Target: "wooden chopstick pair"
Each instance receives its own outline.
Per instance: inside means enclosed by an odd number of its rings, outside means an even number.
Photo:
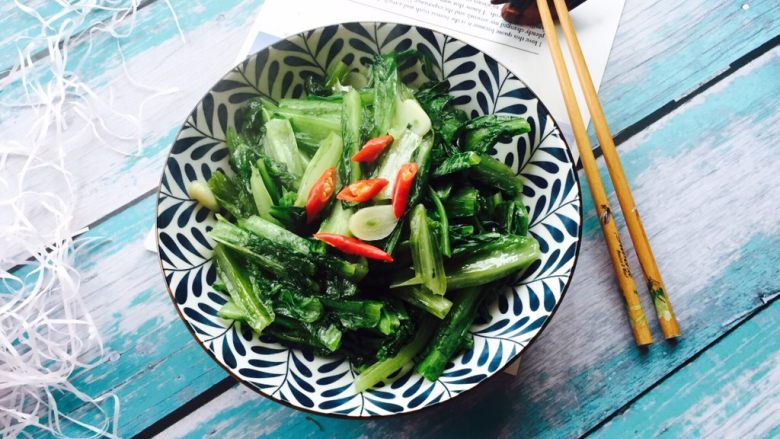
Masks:
[[[668,339],[678,337],[680,330],[636,207],[601,106],[581,49],[564,0],[553,0],[561,27],[569,48],[602,151],[622,211],[651,295],[664,337]],[[625,300],[631,326],[636,343],[641,346],[651,344],[653,340],[615,223],[598,168],[563,57],[555,26],[548,4],[548,0],[536,0],[540,14],[546,38],[550,47],[555,68],[586,176],[617,278]]]

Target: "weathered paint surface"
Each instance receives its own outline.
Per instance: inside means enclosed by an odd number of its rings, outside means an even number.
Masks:
[[[274,404],[241,387],[233,388],[167,430],[165,435],[197,437],[255,437],[262,434],[353,437],[388,433],[559,437],[583,434],[642,394],[628,410],[595,433],[609,437],[639,431],[663,434],[761,431],[777,435],[777,423],[766,410],[777,405],[777,345],[764,342],[777,337],[777,303],[769,306],[743,324],[744,317],[780,292],[779,223],[772,200],[780,199],[780,178],[771,166],[779,155],[780,123],[775,97],[780,93],[778,53],[770,52],[621,145],[622,157],[685,335],[677,345],[658,343],[646,352],[636,351],[628,334],[606,254],[589,205],[582,253],[572,288],[551,325],[525,355],[517,378],[502,374],[468,395],[417,416],[366,422],[343,421],[308,415]],[[261,2],[202,0],[195,2],[172,1],[187,38],[181,42],[165,2],[154,2],[137,13],[135,36],[120,43],[131,76],[161,89],[176,87],[180,92],[156,98],[145,108],[143,129],[146,147],[141,154],[125,156],[88,142],[74,145],[69,155],[80,191],[77,225],[87,225],[116,211],[89,234],[110,238],[82,257],[83,289],[110,353],[105,363],[75,379],[76,386],[93,395],[115,392],[122,401],[120,432],[124,437],[139,432],[225,377],[225,373],[195,344],[171,305],[154,255],[142,251],[142,239],[154,220],[153,196],[125,205],[156,188],[166,151],[181,121],[206,89],[232,65],[238,47]],[[671,100],[679,99],[729,66],[731,62],[778,34],[780,6],[774,1],[628,1],[600,93],[614,132],[636,122]],[[115,41],[95,39],[88,81],[102,97],[112,93],[119,107],[134,113],[149,92],[133,88],[120,65]],[[35,21],[10,12],[7,3],[1,7],[0,69],[7,69],[19,38],[34,31]],[[0,108],[0,128],[8,139],[23,138],[32,114]],[[684,364],[732,327],[742,325],[669,378],[652,388],[673,368]],[[15,102],[22,94],[17,82],[0,89],[0,102]],[[77,401],[62,401],[62,408],[79,412],[84,408]],[[655,405],[679,394],[679,398],[655,411]],[[45,178],[30,183],[45,188]]]
[[[237,51],[245,37],[253,15],[262,4],[261,0],[200,0],[171,2],[178,15],[185,41],[181,39],[170,11],[164,1],[154,2],[136,12],[132,38],[117,40],[104,33],[96,33],[91,40],[85,39],[73,44],[69,55],[72,60],[79,60],[89,51],[88,59],[77,72],[105,105],[111,100],[116,111],[141,119],[137,128],[120,116],[103,114],[106,130],[98,130],[105,143],[95,140],[86,121],[74,116],[63,134],[63,138],[74,139],[68,144],[65,164],[78,191],[72,227],[77,230],[102,218],[157,187],[168,150],[180,126],[195,104],[224,73],[233,67]],[[10,77],[0,80],[0,129],[6,141],[29,145],[29,128],[37,119],[34,111],[24,106],[27,102],[21,82]],[[25,182],[28,191],[54,191],[67,200],[69,196],[63,186],[51,185],[51,175],[41,172],[29,175]],[[12,156],[3,172],[10,182],[19,170],[22,158]],[[141,130],[144,147],[139,151],[135,140],[120,140],[112,136],[108,131],[122,135],[135,135]],[[36,64],[37,71],[46,72],[47,57],[43,57]],[[121,28],[121,32],[129,32],[129,24]],[[11,254],[17,253],[16,249],[4,249]],[[73,69],[78,62],[73,61],[68,65]]]
[[[780,301],[774,299],[769,306],[745,322],[690,363],[661,383],[634,403],[624,412],[595,432],[593,438],[622,438],[629,434],[640,434],[644,437],[778,437],[780,433],[780,307]]]

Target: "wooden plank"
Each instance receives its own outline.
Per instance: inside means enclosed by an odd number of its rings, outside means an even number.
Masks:
[[[356,423],[308,415],[272,403],[241,388],[232,389],[165,432],[172,436],[202,436],[214,431],[243,438],[271,432],[283,435],[358,437],[368,431],[376,435],[456,435],[572,437],[585,432],[700,351],[780,289],[780,267],[777,249],[780,244],[780,224],[772,200],[780,199],[780,179],[772,164],[780,149],[780,115],[775,101],[780,85],[775,79],[780,63],[780,48],[771,52],[666,117],[624,145],[622,157],[650,236],[682,325],[684,337],[676,344],[659,342],[646,350],[638,350],[633,344],[610,272],[609,262],[589,200],[585,204],[586,217],[583,246],[573,285],[552,323],[525,355],[518,378],[501,374],[478,389],[441,407],[397,419]],[[649,299],[643,295],[646,309],[651,309]],[[750,212],[738,216],[728,212]]]
[[[126,435],[140,431],[156,420],[160,412],[156,404],[160,401],[182,404],[226,376],[200,349],[185,330],[162,287],[156,256],[143,252],[143,238],[154,220],[154,201],[148,196],[146,202],[125,210],[125,215],[101,225],[95,236],[109,236],[111,243],[88,253],[80,265],[84,283],[82,291],[90,303],[108,350],[106,363],[75,379],[76,385],[88,393],[97,396],[114,389],[122,401],[121,424]],[[182,43],[164,2],[144,8],[136,17],[136,38],[121,43],[130,74],[140,82],[162,88],[177,86],[184,91],[171,96],[167,106],[156,107],[154,100],[146,107],[147,129],[143,131],[152,141],[142,155],[124,157],[87,142],[69,151],[67,162],[80,188],[81,201],[76,207],[76,225],[80,227],[147,191],[159,180],[161,164],[178,125],[205,90],[233,64],[235,53],[227,48],[240,46],[252,17],[261,2],[255,1],[220,1],[174,2],[188,42]],[[133,86],[118,64],[117,45],[110,39],[95,38],[91,63],[84,66],[87,71],[99,72],[89,81],[104,98],[111,89],[121,109],[135,113],[141,100],[150,93]],[[2,107],[1,124],[9,135],[3,140],[26,139],[26,128],[34,118],[17,108]],[[0,99],[6,105],[18,98],[19,88],[12,84],[0,89]],[[32,187],[50,189],[56,187],[47,175],[40,175],[29,181]],[[78,411],[82,404],[65,398],[59,406],[67,412]],[[170,378],[171,382],[137,379],[140,374],[158,374]],[[13,158],[4,170],[3,178],[10,177],[15,168]],[[186,380],[177,378],[180,370],[187,370]],[[76,47],[72,53],[79,55],[82,48]],[[85,431],[69,430],[74,436]],[[137,186],[139,177],[144,184]]]
[[[29,42],[29,38],[37,36],[41,33],[41,26],[39,21],[29,13],[25,13],[12,2],[3,2],[0,6],[0,29],[5,30],[0,38],[0,71],[6,70],[18,60],[18,50],[23,49]],[[61,6],[54,2],[39,0],[24,3],[25,5],[38,10],[42,17],[51,17],[62,10]]]
[[[599,94],[611,129],[616,133],[637,122],[664,104],[680,99],[727,68],[730,63],[780,33],[780,2],[773,0],[734,1],[730,0],[701,0],[677,2],[656,1],[630,1],[626,3]],[[577,27],[587,23],[575,23]]]
[[[181,123],[206,90],[233,66],[238,49],[244,39],[253,14],[260,6],[262,0],[199,0],[195,2],[181,0],[171,2],[179,13],[179,21],[185,33],[186,43],[182,42],[165,1],[154,3],[136,13],[134,36],[119,43],[106,34],[95,34],[89,58],[80,71],[86,82],[105,103],[113,100],[115,110],[135,116],[143,110],[141,131],[144,139],[144,149],[138,153],[136,142],[116,140],[101,129],[105,144],[95,139],[85,121],[73,115],[62,137],[71,140],[67,145],[65,166],[72,174],[73,183],[78,189],[72,221],[73,230],[78,230],[158,186],[164,159]],[[29,145],[29,129],[38,119],[31,109],[13,105],[25,103],[23,90],[18,81],[0,80],[0,127],[6,141]],[[65,185],[59,183],[62,178],[49,172],[32,172],[25,181],[25,190],[44,192],[55,192],[69,200]],[[23,157],[10,156],[3,176],[14,188],[17,174],[22,168]],[[135,129],[124,119],[108,116],[105,121],[112,131],[132,135]],[[137,82],[161,90],[177,89],[177,92],[144,101],[153,94],[149,89],[138,87]],[[77,60],[89,47],[85,42],[72,48],[70,56]],[[0,211],[0,223],[10,223],[10,211]],[[121,64],[121,55],[126,59],[127,74]],[[8,256],[18,253],[13,249],[4,249]],[[44,71],[45,64],[36,64],[38,72]],[[124,156],[115,150],[125,151]]]
[[[98,7],[84,14],[83,8],[79,8],[69,13],[64,13],[65,9],[60,2],[49,0],[34,0],[22,2],[24,6],[35,11],[25,12],[11,1],[0,3],[0,29],[5,30],[0,38],[0,77],[4,76],[6,71],[18,62],[18,53],[25,50],[36,39],[42,34],[42,24],[33,14],[37,14],[44,19],[51,21],[45,35],[54,36],[68,20],[81,19],[81,23],[70,31],[73,36],[121,12],[126,8],[129,9],[130,3],[107,6],[116,10]],[[33,46],[33,53],[44,57],[47,52],[47,42],[44,38],[34,42],[38,44]],[[155,0],[147,0],[140,3],[139,7],[144,7]],[[67,23],[66,29],[70,29],[74,22]]]
[[[228,375],[197,346],[181,321],[164,287],[157,255],[144,250],[142,244],[147,232],[154,222],[155,198],[150,196],[88,232],[85,237],[102,239],[91,251],[85,252],[78,259],[77,266],[82,276],[82,294],[103,339],[105,354],[101,363],[92,370],[77,372],[70,381],[82,391],[95,397],[111,392],[117,395],[121,401],[120,420],[120,435],[128,437],[147,427],[172,409],[186,402]],[[62,412],[75,414],[82,419],[95,421],[98,415],[95,410],[85,410],[84,404],[72,398],[64,398],[57,401]],[[86,431],[69,427],[65,432],[73,437],[82,437]],[[105,408],[112,410],[111,403],[106,403]]]
[[[619,438],[639,434],[645,437],[778,437],[780,433],[780,317],[780,300],[774,300],[769,306],[744,323],[686,366],[644,395],[616,418],[593,433],[592,438]]]
[[[173,4],[186,34],[187,44],[180,43],[168,9],[164,2],[156,2],[140,11],[136,19],[136,37],[121,44],[130,74],[141,82],[161,88],[178,87],[180,93],[157,97],[145,107],[143,131],[145,148],[141,154],[122,156],[89,138],[77,141],[68,152],[67,163],[80,190],[73,221],[74,231],[89,224],[156,187],[166,152],[182,120],[206,89],[232,65],[234,53],[242,41],[247,22],[258,8],[261,1],[173,0]],[[707,1],[687,1],[672,8],[665,2],[628,2],[601,90],[607,116],[616,132],[634,123],[669,100],[678,98],[724,69],[729,63],[778,32],[778,5],[770,0],[756,0],[746,12],[727,0]],[[120,66],[116,43],[104,36],[95,37],[91,62],[84,69],[90,76],[88,82],[99,96],[106,97],[111,93],[117,109],[136,114],[142,100],[151,94],[131,85]],[[0,129],[7,141],[26,140],[28,126],[36,119],[30,111],[0,106]],[[16,83],[0,88],[0,101],[5,104],[16,102],[21,96],[21,87]],[[30,190],[50,190],[50,176],[40,175],[27,182]],[[136,145],[113,141],[111,147],[132,151]],[[74,132],[84,127],[77,120],[70,128]],[[12,158],[8,169],[15,169]]]

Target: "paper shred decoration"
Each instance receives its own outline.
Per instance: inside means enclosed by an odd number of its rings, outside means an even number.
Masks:
[[[81,278],[75,264],[77,255],[102,241],[99,237],[76,237],[85,230],[76,230],[73,221],[78,192],[73,176],[64,166],[72,144],[88,141],[129,156],[143,153],[143,107],[154,98],[175,92],[144,85],[129,75],[121,48],[119,52],[124,73],[131,84],[149,93],[140,103],[136,115],[114,110],[111,93],[107,100],[101,97],[85,82],[90,73],[81,67],[89,60],[94,38],[108,36],[116,42],[131,37],[140,0],[94,0],[58,1],[59,10],[44,17],[36,8],[15,0],[15,8],[39,22],[38,33],[18,38],[17,62],[0,81],[0,88],[21,87],[22,94],[0,96],[0,106],[4,111],[22,113],[33,123],[23,140],[0,139],[0,437],[16,437],[42,430],[55,437],[119,437],[119,399],[115,394],[89,395],[72,384],[73,373],[81,373],[107,361],[117,361],[118,353],[105,351],[100,335],[80,292]],[[61,412],[57,402],[68,395],[83,402],[86,410],[74,417]],[[177,16],[169,0],[159,4],[169,9],[182,40],[184,36]],[[31,188],[33,177],[39,180],[42,172],[49,184],[45,190]],[[136,147],[129,151],[115,149],[116,140],[131,141]],[[76,121],[83,121],[87,132],[72,133],[66,130]],[[87,47],[86,53],[72,58],[71,47]],[[111,13],[108,18],[98,21],[93,15]],[[86,424],[82,419],[98,420]]]

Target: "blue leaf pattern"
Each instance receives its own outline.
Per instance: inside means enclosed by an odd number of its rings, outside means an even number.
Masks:
[[[518,78],[490,57],[464,43],[431,30],[403,25],[348,22],[289,37],[251,56],[221,79],[192,111],[173,144],[164,170],[158,202],[157,224],[160,259],[171,296],[197,338],[225,368],[266,396],[317,412],[362,417],[406,412],[437,404],[473,387],[511,362],[539,332],[557,306],[570,279],[578,251],[581,232],[580,187],[568,148],[541,102]],[[217,273],[210,257],[213,245],[207,234],[216,217],[189,199],[187,185],[194,180],[207,180],[216,169],[228,169],[224,134],[241,120],[239,109],[247,101],[261,96],[273,100],[303,94],[303,78],[313,75],[322,76],[329,65],[339,60],[360,71],[376,52],[414,47],[430,59],[434,72],[450,80],[454,103],[469,114],[505,113],[524,116],[532,127],[531,132],[497,144],[492,154],[515,170],[524,182],[524,202],[529,208],[530,232],[539,242],[543,257],[519,274],[511,286],[485,306],[492,319],[477,321],[471,329],[475,347],[453,359],[438,382],[423,380],[410,364],[373,390],[355,395],[352,389],[355,372],[343,357],[321,357],[295,349],[289,349],[251,332],[246,326],[217,317],[217,311],[227,299],[212,288]],[[413,67],[402,72],[405,80],[425,79]]]

